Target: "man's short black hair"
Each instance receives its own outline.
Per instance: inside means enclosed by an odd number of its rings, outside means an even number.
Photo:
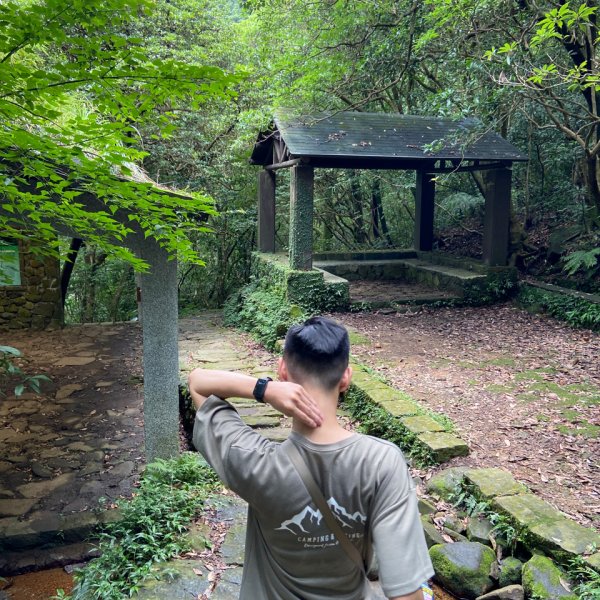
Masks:
[[[284,357],[288,370],[294,379],[310,378],[315,380],[325,389],[333,389],[340,381],[348,365],[350,346],[348,332],[344,327],[331,319],[323,317],[313,317],[301,324],[295,325],[290,328],[286,336],[284,348]]]

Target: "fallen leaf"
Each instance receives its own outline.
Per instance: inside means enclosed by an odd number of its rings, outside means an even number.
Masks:
[[[203,576],[203,574],[202,570],[195,568],[192,569],[195,575],[199,576]]]

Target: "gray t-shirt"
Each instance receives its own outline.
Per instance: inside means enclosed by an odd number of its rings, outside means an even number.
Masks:
[[[192,442],[213,467],[225,484],[249,503],[244,569],[240,600],[320,600],[334,598],[342,600],[361,600],[362,575],[331,533],[281,444],[271,442],[244,424],[234,407],[217,397],[211,395],[197,412]],[[293,431],[284,444],[294,443],[302,455],[328,503],[347,535],[367,559],[370,547],[366,539],[370,534],[379,565],[379,579],[385,594],[390,597],[412,593],[434,574],[432,568],[417,508],[417,500],[407,466],[400,450],[392,443],[358,433],[333,444],[315,444]]]

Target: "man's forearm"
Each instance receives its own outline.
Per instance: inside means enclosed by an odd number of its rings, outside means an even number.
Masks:
[[[215,370],[193,369],[188,378],[188,386],[193,403],[196,410],[200,409],[208,396],[215,395],[223,399],[237,397],[253,399],[257,378],[245,374]],[[323,421],[323,416],[321,410],[315,402],[307,393],[301,385],[286,381],[273,381],[268,383],[264,393],[263,400],[285,415],[293,417],[298,419],[310,427],[319,427]]]
[[[253,398],[253,393],[257,378],[240,373],[212,370],[196,369],[188,376],[189,389],[192,400],[196,409],[200,408],[208,396],[215,395],[224,399],[232,397]]]

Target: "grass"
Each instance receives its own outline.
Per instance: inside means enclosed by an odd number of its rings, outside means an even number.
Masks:
[[[55,598],[71,598],[75,600],[116,600],[133,595],[156,563],[167,560],[189,549],[189,542],[184,534],[202,508],[205,500],[220,484],[214,472],[197,453],[186,453],[177,458],[166,461],[158,460],[148,465],[145,471],[137,494],[130,499],[119,503],[122,519],[108,525],[100,535],[98,546],[101,555],[75,573],[75,587],[70,597],[59,589]]]

